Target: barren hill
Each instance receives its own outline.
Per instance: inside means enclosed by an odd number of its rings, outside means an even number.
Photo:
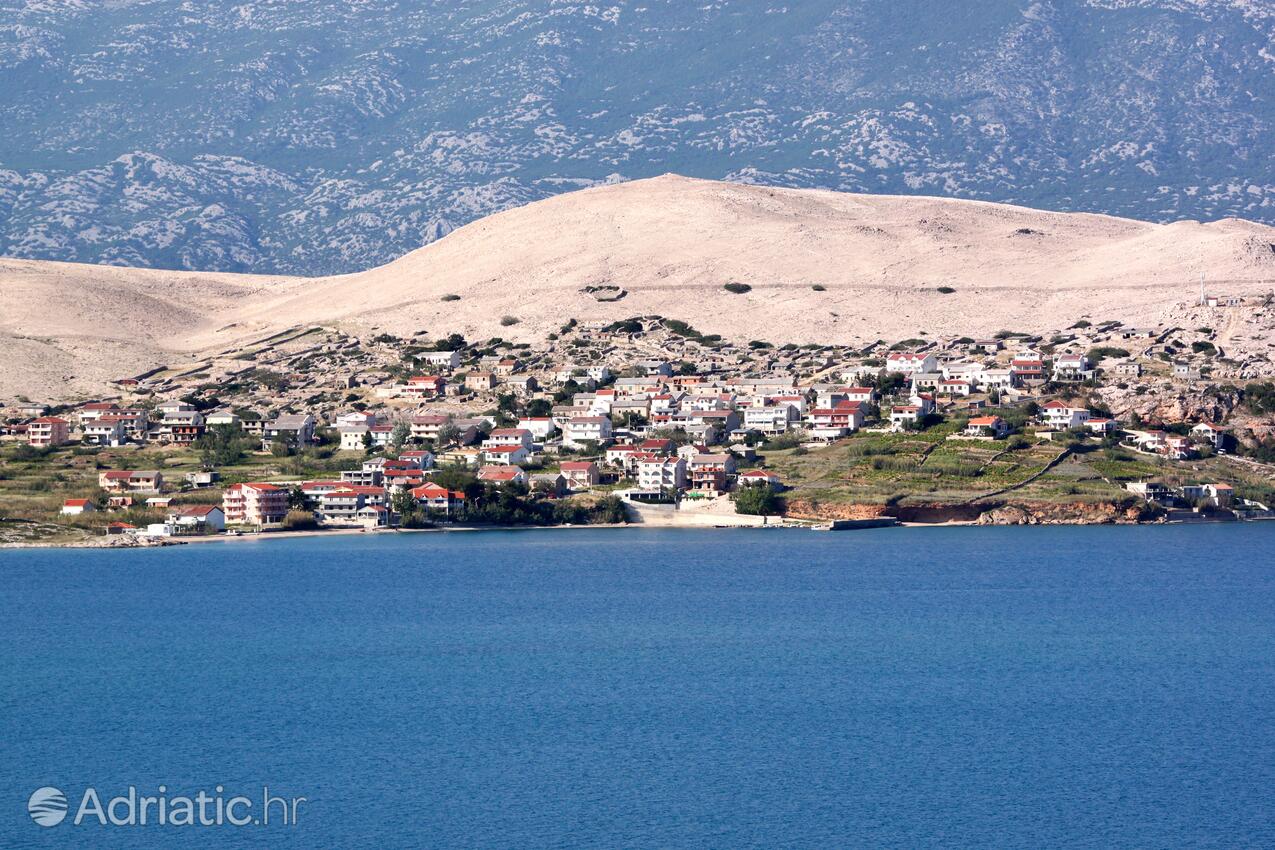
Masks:
[[[743,340],[849,343],[910,337],[1060,329],[1082,318],[1152,325],[1196,294],[1202,271],[1214,291],[1249,295],[1269,291],[1275,276],[1275,228],[1235,219],[1158,225],[1100,215],[1053,213],[982,202],[767,188],[667,176],[562,195],[482,219],[388,265],[353,275],[314,279],[154,271],[18,260],[0,260],[0,327],[9,355],[0,374],[0,395],[45,396],[62,386],[87,391],[104,381],[303,324],[328,324],[360,332],[374,328],[401,335],[462,333],[471,338],[540,339],[567,319],[606,320],[653,314],[685,320],[701,331]],[[729,283],[747,284],[748,292],[728,292]]]

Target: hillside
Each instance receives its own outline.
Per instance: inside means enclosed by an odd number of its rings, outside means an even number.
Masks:
[[[859,192],[945,195],[1062,210],[1097,211],[1157,221],[1235,217],[1275,221],[1275,77],[1272,73],[1275,11],[1267,0],[983,0],[942,15],[928,0],[809,0],[784,4],[650,0],[586,4],[503,0],[451,3],[238,0],[234,3],[36,2],[6,4],[0,34],[0,255],[151,267],[318,275],[351,272],[381,264],[485,215],[590,185],[675,171],[705,178]]]
[[[986,335],[1003,329],[1046,332],[1082,319],[1156,325],[1195,296],[1201,271],[1214,289],[1242,295],[1268,292],[1275,277],[1275,228],[1238,220],[1160,225],[1098,215],[1051,213],[983,202],[764,188],[667,176],[573,192],[488,217],[385,266],[352,275],[314,279],[157,271],[0,259],[0,328],[12,357],[0,375],[0,395],[46,395],[56,389],[91,390],[105,381],[309,323],[400,335],[461,333],[472,339],[541,340],[568,319],[612,321],[638,315],[663,315],[729,338],[792,342],[858,343],[923,336]],[[752,288],[741,295],[723,289],[728,282]]]

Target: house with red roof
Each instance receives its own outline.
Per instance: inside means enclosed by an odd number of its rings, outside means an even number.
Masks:
[[[767,486],[777,490],[783,487],[780,478],[774,473],[768,470],[754,469],[738,474],[737,479],[737,486]]]
[[[162,472],[155,470],[128,471],[124,470],[106,470],[99,473],[98,480],[99,487],[107,492],[130,493],[158,493],[164,490],[164,480]]]
[[[504,486],[514,483],[527,484],[528,479],[525,471],[521,467],[510,465],[483,465],[478,472],[478,480],[496,486]]]
[[[1008,424],[997,415],[972,417],[968,422],[964,432],[966,436],[999,439],[1007,435],[1009,430]]]
[[[831,408],[813,408],[805,417],[812,437],[821,440],[835,440],[846,436],[862,427],[865,419],[865,414],[861,403],[853,401],[844,400]]]
[[[289,509],[288,491],[278,486],[262,482],[246,482],[233,484],[224,491],[222,507],[227,524],[272,525],[282,522]]]
[[[564,479],[565,485],[572,490],[588,490],[600,483],[601,478],[599,469],[596,463],[592,461],[565,461],[560,464],[560,472]]]
[[[35,448],[63,445],[69,442],[70,424],[66,419],[54,416],[46,416],[31,420],[27,425],[27,442]]]
[[[180,505],[170,510],[165,521],[172,526],[177,534],[195,534],[218,533],[224,531],[226,524],[224,509],[216,505]]]
[[[76,515],[96,511],[96,506],[91,500],[82,498],[68,499],[64,501],[61,511],[63,515]]]
[[[414,488],[410,492],[420,506],[430,512],[448,515],[464,500],[464,494],[456,491],[451,491],[441,485],[429,482],[421,486]]]
[[[416,375],[408,378],[407,382],[397,389],[400,395],[407,398],[417,400],[436,398],[444,394],[447,383],[445,377],[433,375]]]

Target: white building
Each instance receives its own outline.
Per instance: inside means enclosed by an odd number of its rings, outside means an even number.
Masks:
[[[893,352],[888,355],[886,368],[890,372],[895,372],[910,376],[919,373],[935,372],[938,368],[937,358],[932,354],[924,354],[912,352]]]
[[[568,447],[577,448],[582,447],[587,443],[605,444],[611,439],[612,427],[610,419],[604,416],[575,416],[566,422],[564,428],[563,444]]]
[[[1053,429],[1062,430],[1084,426],[1089,420],[1091,415],[1088,409],[1081,407],[1075,407],[1059,400],[1052,400],[1041,406],[1040,417],[1045,424]]]
[[[685,458],[678,456],[644,456],[636,462],[638,488],[647,491],[670,491],[685,488],[687,481],[687,464]]]

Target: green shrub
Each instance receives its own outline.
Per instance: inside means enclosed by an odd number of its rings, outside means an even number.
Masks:
[[[298,510],[290,510],[285,516],[281,524],[283,529],[288,530],[312,530],[318,528],[318,523],[313,513],[308,511]]]
[[[748,292],[751,290],[751,286],[747,284],[734,282],[723,285],[725,290],[734,294],[743,294]]]
[[[1105,359],[1112,358],[1122,358],[1130,356],[1130,352],[1123,348],[1108,346],[1102,346],[1091,349],[1087,354],[1088,359],[1093,363],[1097,363]]]
[[[441,297],[441,301],[446,302],[452,302],[460,300],[461,296],[454,294],[447,294]]]
[[[952,287],[948,286],[941,286],[937,288],[937,292],[944,294],[950,294],[955,293],[956,290]]]
[[[769,516],[778,514],[781,510],[781,502],[774,492],[770,487],[756,486],[747,486],[739,489],[734,496],[736,512],[740,514]]]

